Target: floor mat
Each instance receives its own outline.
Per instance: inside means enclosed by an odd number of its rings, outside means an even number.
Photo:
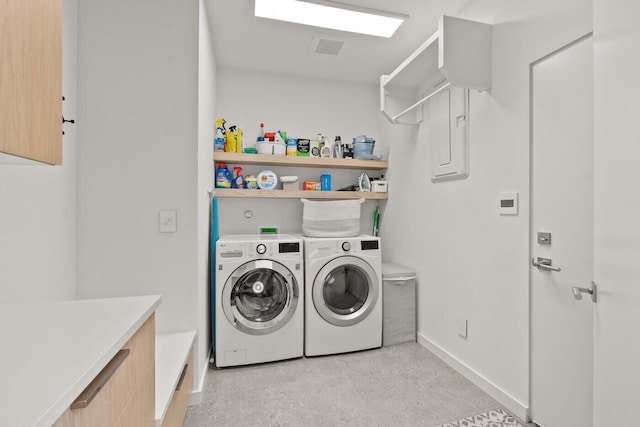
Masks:
[[[513,416],[501,409],[497,409],[469,417],[453,422],[444,424],[437,427],[523,427],[523,425],[516,420]]]

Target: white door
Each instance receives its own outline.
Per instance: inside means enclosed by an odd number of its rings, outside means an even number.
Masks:
[[[574,298],[572,287],[590,288],[593,275],[593,91],[592,39],[588,37],[566,46],[531,65],[531,122],[532,156],[531,255],[538,264],[538,257],[550,259],[552,268],[531,266],[531,413],[533,421],[544,427],[592,427],[593,377],[593,319],[594,305],[589,294],[581,294],[581,301]],[[549,237],[541,235],[537,233],[550,233]]]
[[[596,312],[594,373],[594,426],[639,426],[638,408],[640,401],[640,338],[637,331],[640,320],[640,184],[638,163],[640,156],[640,129],[638,121],[640,110],[640,87],[637,83],[640,75],[640,27],[638,23],[640,3],[623,0],[594,0],[594,19],[595,109],[594,113],[595,143],[595,248],[594,274],[602,293]]]

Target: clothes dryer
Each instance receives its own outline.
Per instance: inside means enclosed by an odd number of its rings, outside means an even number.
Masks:
[[[305,355],[309,356],[342,353],[381,347],[382,341],[382,297],[381,252],[379,237],[361,236],[349,238],[321,238],[303,237],[305,249]]]
[[[304,282],[303,269],[303,243],[299,237],[288,235],[251,235],[247,236],[222,236],[216,243],[215,328],[215,363],[217,367],[245,365],[301,357],[303,352],[304,293],[302,287]]]

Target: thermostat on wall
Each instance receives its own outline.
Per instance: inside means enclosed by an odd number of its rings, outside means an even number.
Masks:
[[[518,215],[518,192],[506,192],[504,193],[499,193],[498,202],[498,213],[501,215]]]

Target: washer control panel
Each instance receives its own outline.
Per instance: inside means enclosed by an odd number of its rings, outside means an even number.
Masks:
[[[348,252],[351,250],[351,243],[347,241],[344,241],[341,246],[343,251]]]
[[[261,243],[256,246],[256,250],[257,254],[263,255],[264,254],[267,252],[267,248],[265,244],[263,243]]]

